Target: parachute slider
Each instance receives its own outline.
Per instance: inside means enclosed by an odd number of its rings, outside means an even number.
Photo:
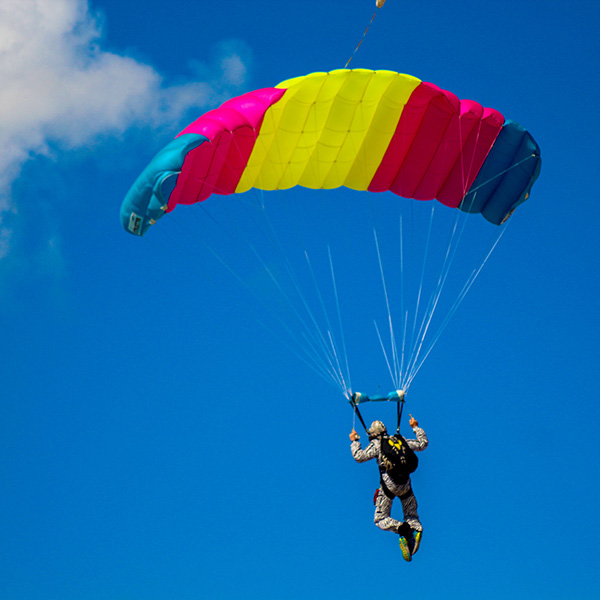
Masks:
[[[357,405],[368,402],[390,402],[405,403],[405,390],[395,390],[386,395],[368,395],[356,392],[357,393],[352,394],[352,402]]]

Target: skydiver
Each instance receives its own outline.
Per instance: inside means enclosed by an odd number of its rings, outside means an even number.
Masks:
[[[352,456],[358,462],[364,462],[375,458],[380,468],[380,486],[375,495],[375,511],[374,522],[376,526],[383,530],[391,531],[400,535],[399,542],[403,557],[407,561],[411,561],[412,555],[416,553],[420,545],[423,529],[417,513],[417,502],[412,489],[409,475],[402,477],[396,482],[383,467],[381,461],[381,441],[383,436],[388,434],[385,425],[380,421],[374,421],[368,431],[370,443],[363,451],[361,448],[360,437],[354,428],[350,434]],[[423,429],[418,427],[418,423],[411,414],[409,423],[417,439],[406,440],[409,447],[414,451],[424,451],[428,444],[428,439]],[[404,518],[404,523],[390,517],[394,497],[401,499]]]

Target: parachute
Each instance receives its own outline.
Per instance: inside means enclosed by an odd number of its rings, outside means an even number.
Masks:
[[[434,200],[470,213],[480,213],[491,223],[501,225],[528,196],[541,168],[540,148],[526,129],[517,123],[506,119],[497,111],[470,100],[459,100],[454,94],[411,76],[390,71],[344,70],[316,73],[282,82],[275,87],[256,90],[230,100],[196,120],[160,151],[132,186],[121,207],[121,222],[128,232],[142,236],[152,224],[179,205],[200,202],[215,194],[224,195],[244,192],[250,189],[279,190],[297,186],[328,189],[342,187],[371,192],[389,191],[409,199]]]
[[[455,94],[409,75],[386,70],[344,69],[298,77],[235,97],[194,121],[156,155],[134,183],[122,203],[120,219],[126,232],[139,236],[181,204],[229,206],[232,194],[244,198],[251,189],[283,195],[283,190],[329,190],[345,188],[357,191],[360,201],[370,205],[374,198],[385,198],[397,205],[432,206],[470,220],[475,219],[496,231],[528,197],[541,168],[540,149],[531,134],[517,122],[508,120],[498,111],[471,100],[459,100]],[[431,323],[450,266],[443,266],[428,303],[421,298],[422,276],[418,268],[414,319],[402,305],[398,315],[404,339],[396,345],[390,299],[401,297],[385,279],[379,237],[375,234],[377,258],[383,282],[392,350],[384,351],[395,389],[407,389],[448,320],[447,316],[428,348],[423,342],[433,329]],[[340,354],[329,317],[322,331],[297,335],[311,346],[301,355],[307,364],[321,363],[313,368],[336,384],[349,399],[352,386]],[[358,216],[354,200],[345,199],[334,208],[334,218],[345,226],[348,215],[367,221],[370,217]],[[357,259],[345,256],[341,262],[357,271],[365,264],[363,251]],[[455,249],[449,246],[441,251],[446,264],[453,261]],[[371,300],[373,281],[357,288]],[[457,296],[459,302],[477,274],[477,269]],[[304,320],[310,327],[318,321],[312,312]],[[322,289],[316,292],[316,305],[324,305]],[[352,239],[352,246],[359,240],[353,229],[344,236]],[[337,288],[332,302],[340,311]],[[408,244],[399,248],[403,263]],[[392,219],[385,220],[386,235],[391,227]],[[310,281],[317,280],[310,263]],[[428,257],[430,232],[425,235]],[[302,310],[311,304],[302,297]],[[274,270],[269,267],[269,277],[275,278]],[[283,288],[276,280],[277,294]],[[334,270],[330,251],[332,280]],[[423,317],[416,314],[425,307]]]

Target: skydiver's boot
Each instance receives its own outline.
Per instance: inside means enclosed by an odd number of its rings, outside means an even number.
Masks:
[[[409,562],[412,560],[412,557],[408,543],[405,537],[400,535],[399,539],[399,543],[402,554],[404,559]]]
[[[415,530],[413,534],[413,541],[411,550],[411,554],[414,555],[418,550],[421,542],[422,536],[422,531],[417,531]]]
[[[402,523],[398,528],[399,538],[399,545],[402,552],[403,558],[409,563],[412,559],[412,555],[410,546],[409,541],[412,537],[412,530],[406,523]]]

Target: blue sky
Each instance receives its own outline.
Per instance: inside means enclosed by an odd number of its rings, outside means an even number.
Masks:
[[[310,72],[344,67],[374,12],[374,1],[288,2],[190,2],[42,0],[4,0],[0,4],[0,141],[0,300],[3,337],[1,415],[0,598],[10,600],[329,598],[370,595],[380,590],[425,598],[597,598],[600,594],[597,441],[600,412],[597,401],[599,316],[597,162],[598,8],[590,2],[459,2],[387,0],[350,66],[405,72],[497,109],[528,127],[542,148],[543,168],[530,200],[517,210],[499,245],[412,384],[406,408],[426,430],[431,441],[413,481],[425,530],[422,548],[411,564],[402,561],[396,537],[372,526],[372,496],[379,478],[374,464],[357,465],[350,457],[348,436],[354,418],[342,394],[300,361],[280,333],[271,334],[244,289],[237,289],[210,258],[197,228],[203,213],[182,206],[141,239],[125,234],[117,218],[122,197],[152,156],[191,120],[232,96]],[[355,386],[367,392],[392,389],[381,352],[366,351],[369,334],[347,332]],[[244,271],[245,245],[225,240],[218,251],[239,250],[237,270],[260,296],[266,288],[259,275]],[[393,407],[365,407],[366,420],[378,417],[393,425]],[[373,288],[357,286],[342,298],[356,309]],[[341,280],[357,269],[343,261],[336,272]]]

